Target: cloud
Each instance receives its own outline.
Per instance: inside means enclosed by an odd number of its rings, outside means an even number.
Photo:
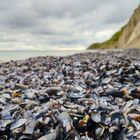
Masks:
[[[133,11],[139,4],[139,0],[135,1],[133,0],[127,1],[129,0],[117,0],[119,1],[111,0],[78,0],[23,0],[1,0],[0,7],[0,49],[4,50],[5,49],[42,49],[75,49],[73,48],[82,49],[88,47],[91,43],[96,42],[103,41],[108,38],[123,25],[127,22]]]

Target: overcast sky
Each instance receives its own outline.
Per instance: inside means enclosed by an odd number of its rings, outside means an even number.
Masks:
[[[31,49],[40,50],[44,49],[48,50],[53,49],[83,49],[87,47],[94,42],[98,42],[106,40],[108,38],[123,25],[127,22],[129,18],[132,14],[134,9],[137,7],[140,2],[140,0],[0,0],[0,50],[27,49]]]

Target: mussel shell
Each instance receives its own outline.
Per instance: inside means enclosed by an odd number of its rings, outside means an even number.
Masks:
[[[101,115],[98,113],[93,113],[92,111],[91,115],[91,119],[95,122],[97,123],[101,122]]]
[[[57,133],[53,132],[55,133],[51,133],[43,136],[38,139],[39,140],[56,140],[57,136]]]
[[[100,127],[96,129],[95,132],[96,137],[98,137],[98,138],[102,136],[104,132],[105,128],[104,127]]]
[[[108,77],[109,78],[106,78],[102,80],[102,84],[107,84],[111,82],[112,78]]]
[[[27,122],[27,119],[20,119],[12,123],[11,127],[9,128],[12,130],[13,130],[23,125]]]
[[[70,92],[72,93],[68,93],[68,97],[72,99],[76,99],[83,98],[86,96],[82,93],[80,92]]]

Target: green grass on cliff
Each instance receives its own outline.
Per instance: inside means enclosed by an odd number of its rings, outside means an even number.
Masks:
[[[115,47],[115,43],[118,41],[123,31],[124,27],[122,27],[120,31],[116,32],[110,39],[104,42],[100,43],[95,43],[89,46],[88,49],[107,49],[111,47]]]

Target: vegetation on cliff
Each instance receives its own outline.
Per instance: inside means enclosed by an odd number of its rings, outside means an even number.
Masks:
[[[104,42],[100,43],[95,43],[91,45],[90,45],[88,49],[105,49],[109,48],[114,45],[114,49],[115,47],[116,42],[120,39],[119,38],[122,34],[124,27],[123,27],[119,30],[121,31],[116,32],[110,39]]]
[[[121,48],[140,48],[140,4],[137,9],[134,12],[130,18],[130,19],[126,25],[124,26],[109,39],[108,40],[101,43],[94,43],[89,46],[88,49],[104,49]]]

